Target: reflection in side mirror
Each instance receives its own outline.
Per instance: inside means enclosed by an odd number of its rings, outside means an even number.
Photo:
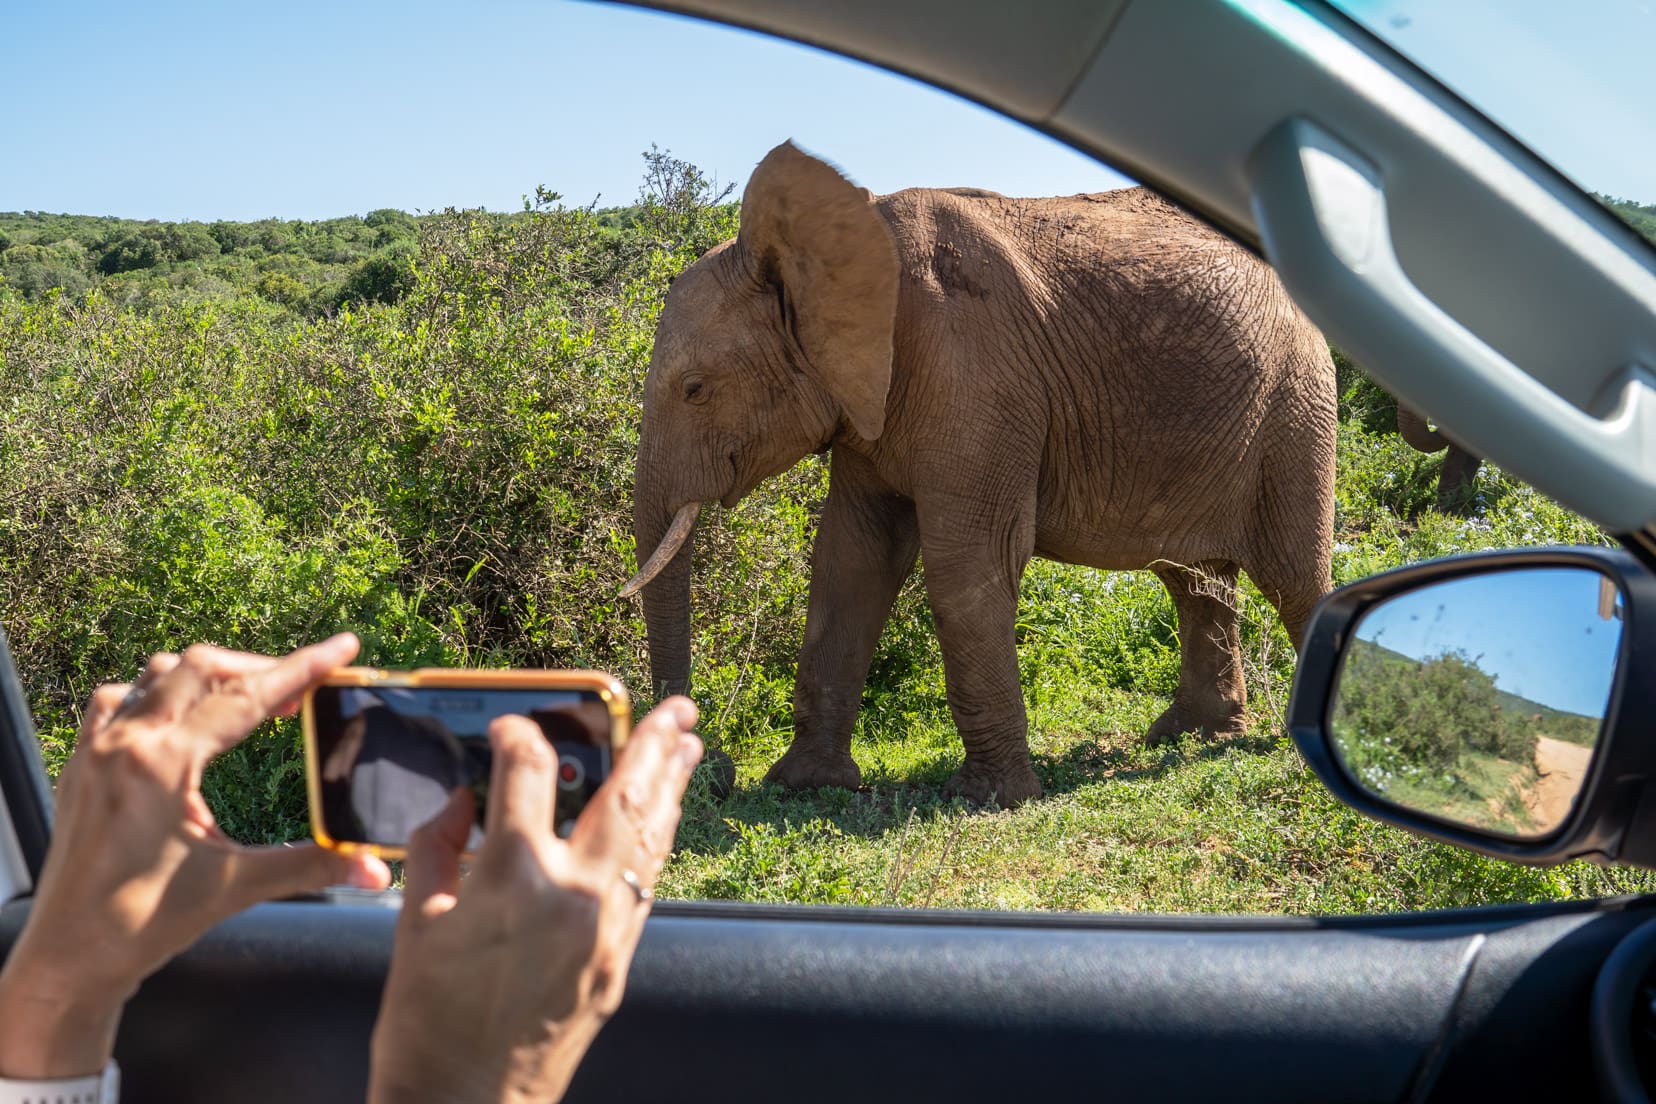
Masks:
[[[1622,634],[1623,595],[1613,580],[1583,566],[1510,569],[1434,583],[1385,599],[1366,612],[1355,626],[1337,678],[1329,724],[1335,754],[1358,787],[1392,804],[1460,825],[1522,838],[1546,835],[1563,825],[1582,790],[1608,707]]]

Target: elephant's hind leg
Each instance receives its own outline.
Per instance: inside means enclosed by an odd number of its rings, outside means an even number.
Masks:
[[[1329,588],[1329,558],[1325,545],[1321,555],[1308,555],[1295,562],[1284,563],[1273,561],[1261,565],[1245,564],[1244,568],[1258,589],[1276,609],[1296,651],[1301,647],[1305,627],[1316,604]]]
[[[1436,498],[1437,507],[1441,513],[1469,516],[1473,513],[1473,502],[1477,477],[1482,461],[1481,456],[1451,444],[1447,451],[1440,474]]]
[[[835,454],[831,475],[831,487],[813,549],[808,612],[794,696],[795,737],[788,751],[769,770],[765,779],[795,790],[825,786],[859,787],[862,776],[849,747],[872,655],[897,594],[914,565],[920,545],[914,505],[906,498],[861,490],[857,477],[860,460]]]
[[[1173,702],[1151,726],[1146,739],[1152,745],[1173,740],[1186,733],[1216,736],[1239,734],[1245,726],[1246,692],[1242,671],[1236,611],[1237,564],[1225,561],[1189,565],[1158,565],[1152,569],[1172,595],[1176,611],[1181,655],[1180,680]]]
[[[1308,447],[1281,455],[1279,463],[1269,466],[1255,532],[1241,566],[1258,589],[1276,609],[1296,651],[1301,647],[1304,631],[1317,602],[1330,589],[1333,522],[1334,438],[1331,417],[1327,419],[1320,439],[1308,441]]]

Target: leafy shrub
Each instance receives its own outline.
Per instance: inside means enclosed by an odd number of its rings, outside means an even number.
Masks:
[[[1414,660],[1360,639],[1352,640],[1340,677],[1340,694],[1332,715],[1335,732],[1350,769],[1371,788],[1384,794],[1394,779],[1426,781],[1465,789],[1457,774],[1469,756],[1486,755],[1533,769],[1537,734],[1526,716],[1504,706],[1494,678],[1463,652],[1447,652],[1426,660]]]
[[[259,277],[255,287],[256,293],[262,297],[285,306],[298,306],[306,300],[308,293],[306,286],[295,277],[284,272],[270,271]]]

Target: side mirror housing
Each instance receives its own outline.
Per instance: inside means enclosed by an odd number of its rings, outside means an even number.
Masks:
[[[1491,856],[1533,864],[1551,864],[1578,858],[1656,867],[1656,743],[1649,730],[1656,715],[1656,577],[1628,553],[1594,546],[1473,554],[1404,567],[1337,589],[1320,602],[1308,626],[1287,714],[1291,735],[1315,774],[1341,801],[1378,820]]]

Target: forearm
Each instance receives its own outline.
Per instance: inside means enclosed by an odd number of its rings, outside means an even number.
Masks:
[[[36,970],[16,952],[0,974],[0,1076],[28,1080],[46,1080],[92,1075],[103,1069],[113,1054],[115,1036],[126,994],[79,995],[43,970]]]
[[[492,1050],[462,1035],[435,1042],[418,1017],[414,1023],[387,1022],[376,1025],[371,1051],[371,1071],[368,1104],[557,1104],[601,1025],[601,1018],[581,1013],[568,1023],[542,1025],[543,1034],[518,1046]]]

